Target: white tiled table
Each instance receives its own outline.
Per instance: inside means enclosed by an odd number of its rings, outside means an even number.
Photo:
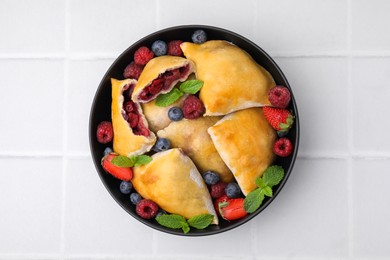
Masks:
[[[299,0],[295,1],[269,0],[212,1],[104,0],[0,0],[0,259],[289,259],[390,259],[390,150],[388,101],[390,96],[390,0]],[[89,111],[95,90],[106,69],[123,50],[140,38],[156,30],[180,24],[208,24],[232,30],[254,41],[274,57],[290,81],[299,107],[302,135],[299,155],[292,175],[277,199],[262,213],[247,224],[229,232],[207,237],[189,238],[174,236],[150,229],[132,218],[114,202],[98,178],[89,153],[87,130]]]

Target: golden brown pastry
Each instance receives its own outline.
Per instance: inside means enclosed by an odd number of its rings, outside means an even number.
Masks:
[[[216,123],[222,117],[203,117],[189,120],[185,119],[175,122],[171,122],[168,127],[157,132],[157,136],[160,137],[167,138],[170,142],[172,147],[181,148],[185,154],[189,156],[197,167],[200,172],[203,173],[208,170],[216,171],[224,182],[231,182],[234,178],[231,172],[221,158],[214,145],[207,131],[207,129]]]
[[[154,58],[147,63],[140,76],[132,94],[132,100],[135,102],[145,103],[150,101],[157,97],[160,94],[168,93],[178,82],[182,82],[186,80],[190,74],[194,72],[194,67],[192,62],[182,57],[165,55]]]
[[[196,44],[188,42],[181,43],[181,47],[186,57],[194,62],[196,69],[196,73],[197,79],[202,80],[204,84],[200,91],[200,98],[204,103],[206,110],[205,116],[214,115],[224,115],[239,110],[252,107],[258,107],[270,104],[268,97],[268,90],[276,85],[269,72],[255,62],[249,54],[235,45],[225,41],[219,40],[212,40],[201,44]]]
[[[140,105],[134,102],[134,110],[133,114],[138,118],[132,128],[129,123],[125,118],[127,116],[123,107],[124,99],[123,92],[130,87],[135,85],[137,81],[133,79],[119,80],[113,78],[111,79],[112,89],[112,96],[111,115],[114,134],[113,141],[113,151],[121,155],[129,156],[142,154],[150,150],[154,144],[156,140],[155,134],[148,129],[148,123],[142,113],[142,109]]]
[[[133,168],[134,172],[132,180],[134,187],[142,197],[152,200],[158,204],[160,208],[170,213],[181,215],[187,219],[200,214],[212,214],[214,217],[213,223],[218,225],[218,219],[208,189],[196,167],[188,156],[186,156],[180,149],[177,148],[154,154],[151,162],[145,165]]]
[[[275,156],[272,150],[276,137],[276,133],[265,118],[261,108],[249,108],[232,113],[224,117],[208,130],[215,146],[221,157],[232,172],[244,195],[246,195],[256,188],[255,179],[263,174],[264,170],[272,164]]]
[[[165,107],[161,107],[156,105],[156,101],[155,99],[147,103],[142,103],[141,106],[142,106],[143,112],[149,124],[149,129],[156,133],[158,131],[168,126],[171,122],[171,121],[168,116],[168,112],[170,108],[176,106],[181,107],[185,98],[189,95],[185,94],[178,100],[174,103],[170,105]]]

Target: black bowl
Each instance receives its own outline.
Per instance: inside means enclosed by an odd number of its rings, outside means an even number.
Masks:
[[[185,25],[164,29],[151,34],[143,38],[132,45],[121,54],[114,62],[108,70],[101,81],[95,95],[90,113],[89,130],[90,147],[94,163],[101,179],[107,189],[117,203],[133,217],[145,224],[155,229],[165,232],[177,235],[194,236],[202,236],[220,233],[237,227],[247,222],[253,218],[266,208],[277,196],[285,184],[292,170],[297,155],[299,140],[299,124],[297,107],[289,83],[278,66],[268,54],[254,43],[236,33],[223,29],[209,26],[199,25]],[[163,40],[167,42],[171,40],[191,41],[191,35],[197,29],[203,29],[207,34],[209,40],[225,40],[233,43],[248,52],[256,61],[271,73],[277,85],[282,85],[286,86],[290,89],[292,96],[292,100],[289,108],[295,116],[295,122],[287,137],[293,142],[295,148],[291,156],[284,158],[278,157],[274,164],[282,166],[285,171],[285,176],[281,183],[273,188],[273,198],[266,197],[259,209],[243,218],[238,220],[229,222],[221,220],[219,226],[211,225],[205,229],[201,230],[192,229],[189,233],[185,234],[180,230],[166,228],[160,225],[154,220],[146,220],[139,217],[135,212],[135,206],[130,203],[129,195],[123,195],[119,189],[120,180],[115,179],[111,175],[106,173],[101,166],[101,159],[104,153],[104,149],[108,146],[112,147],[112,143],[105,145],[98,143],[96,137],[96,133],[97,125],[104,120],[111,121],[111,87],[110,78],[123,79],[123,70],[133,58],[134,53],[140,46],[151,46],[154,41],[159,40]]]

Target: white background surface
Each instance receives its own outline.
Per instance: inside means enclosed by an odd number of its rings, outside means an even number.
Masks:
[[[269,0],[212,1],[90,0],[14,0],[0,0],[0,259],[216,259],[390,259],[390,253],[390,174],[390,152],[388,100],[390,96],[390,0],[299,0],[295,1]],[[266,210],[247,224],[228,232],[208,237],[189,238],[174,236],[150,229],[132,218],[114,202],[99,179],[90,157],[87,132],[88,118],[93,95],[105,71],[119,54],[138,39],[159,29],[182,24],[208,24],[232,30],[254,41],[271,55],[281,67],[291,84],[299,107],[302,134],[299,154],[293,173],[282,192]]]

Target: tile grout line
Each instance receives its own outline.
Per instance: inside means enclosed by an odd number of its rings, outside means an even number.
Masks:
[[[354,152],[353,147],[353,114],[353,105],[352,72],[352,9],[351,11],[352,4],[352,0],[347,0],[347,50],[349,54],[347,57],[347,91],[348,95],[347,108],[347,116],[348,147],[349,155],[350,155],[347,159],[347,179],[348,185],[347,189],[348,213],[348,257],[352,260],[354,253],[354,230],[353,197],[353,156]]]
[[[69,77],[69,68],[70,31],[70,0],[65,0],[65,45],[64,68],[64,87],[63,110],[63,153],[62,158],[63,162],[62,169],[62,193],[61,210],[60,249],[60,259],[65,259],[65,226],[66,204],[66,175],[68,167],[67,145],[68,137],[67,126],[68,118],[68,99]]]

